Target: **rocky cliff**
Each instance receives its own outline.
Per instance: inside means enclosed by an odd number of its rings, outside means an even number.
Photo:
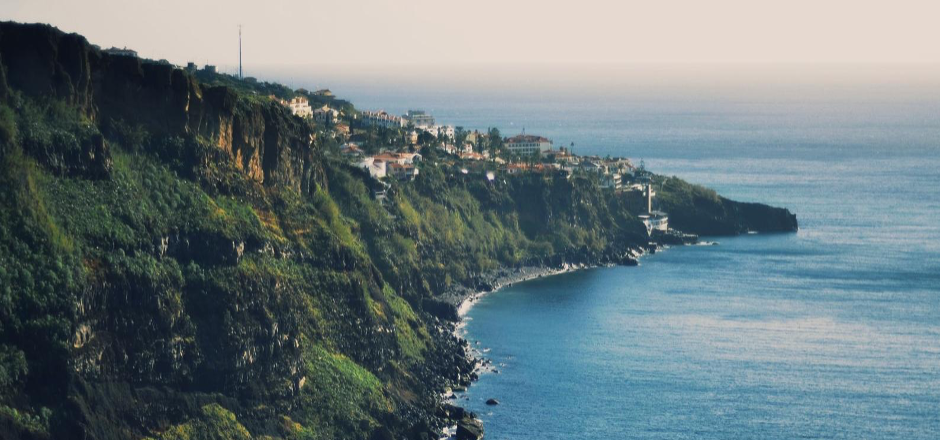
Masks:
[[[256,435],[334,437],[402,436],[433,431],[435,402],[427,384],[392,363],[403,363],[394,327],[420,328],[423,346],[437,330],[425,326],[400,298],[384,290],[384,283],[365,256],[337,240],[319,212],[290,215],[278,211],[313,209],[304,199],[327,190],[323,161],[311,126],[274,102],[246,97],[228,88],[201,85],[190,74],[166,64],[102,53],[80,36],[63,33],[49,26],[0,23],[0,65],[4,135],[0,141],[3,192],[0,237],[0,280],[3,310],[0,314],[0,433],[5,437],[45,437],[142,438],[200,424],[216,424],[206,418],[238,418]],[[424,354],[457,352],[445,338]],[[440,375],[434,365],[424,369],[426,377],[459,379],[460,363],[456,374]]]
[[[207,140],[231,157],[234,163],[251,179],[269,186],[283,185],[305,193],[323,182],[322,164],[313,142],[314,135],[310,127],[293,118],[289,111],[273,102],[239,99],[235,92],[225,87],[203,87],[188,73],[171,65],[143,60],[135,57],[109,55],[98,50],[77,34],[65,34],[47,26],[4,22],[0,28],[0,56],[6,71],[6,88],[17,89],[30,96],[57,100],[79,108],[92,122],[104,127],[115,122],[141,127],[156,136],[193,136]]]
[[[0,278],[0,437],[111,438],[347,438],[436,437],[444,425],[457,420],[475,426],[462,411],[440,404],[439,395],[446,387],[467,385],[475,376],[461,340],[454,337],[450,310],[441,308],[441,296],[456,286],[486,289],[480,282],[501,268],[633,262],[632,251],[647,245],[647,234],[623,197],[600,190],[590,178],[532,174],[491,182],[481,176],[427,163],[414,183],[392,183],[384,202],[375,200],[372,178],[325,153],[320,130],[270,100],[236,88],[210,85],[171,65],[103,53],[82,38],[47,26],[0,23]],[[661,186],[675,226],[706,235],[795,229],[796,221],[786,210],[731,202],[677,180]]]

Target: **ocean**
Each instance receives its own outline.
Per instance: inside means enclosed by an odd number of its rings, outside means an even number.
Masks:
[[[624,156],[643,161],[648,169],[714,188],[728,198],[786,207],[798,215],[798,233],[706,238],[715,245],[676,247],[642,258],[639,267],[596,268],[517,284],[485,296],[466,316],[465,336],[499,371],[486,373],[456,401],[482,418],[488,438],[939,438],[939,279],[939,223],[939,107],[937,83],[922,92],[894,95],[875,84],[854,84],[830,95],[821,87],[799,85],[786,93],[749,94],[563,93],[556,87],[513,92],[513,88],[429,88],[416,81],[402,85],[338,79],[333,91],[362,108],[382,108],[399,114],[412,107],[430,111],[440,122],[480,129],[497,126],[506,136],[522,132],[544,135],[580,154]],[[498,399],[499,406],[486,406],[488,398]]]

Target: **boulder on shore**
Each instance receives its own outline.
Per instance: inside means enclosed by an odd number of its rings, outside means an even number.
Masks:
[[[465,416],[469,416],[469,413],[465,411],[465,409],[461,407],[449,404],[445,404],[443,407],[448,417],[453,420],[459,421],[465,417]]]
[[[457,440],[478,440],[483,439],[484,433],[482,422],[474,417],[466,416],[457,423],[457,428],[455,436]]]

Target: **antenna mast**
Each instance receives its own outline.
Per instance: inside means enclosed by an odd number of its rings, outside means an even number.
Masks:
[[[243,79],[242,62],[242,47],[241,37],[242,25],[238,25],[239,33],[239,80]]]

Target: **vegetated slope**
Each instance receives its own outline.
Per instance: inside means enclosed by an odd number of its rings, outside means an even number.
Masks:
[[[474,283],[479,275],[498,267],[531,264],[619,262],[631,248],[646,242],[646,233],[621,199],[587,179],[539,175],[507,176],[493,182],[428,164],[414,183],[394,184],[384,205],[373,198],[374,180],[324,153],[322,134],[277,103],[236,88],[203,83],[173,66],[104,54],[81,38],[46,26],[4,23],[0,25],[0,400],[0,437],[174,438],[251,437],[328,438],[431,437],[446,421],[436,395],[444,386],[469,383],[472,368],[447,321],[425,311],[449,285]],[[717,216],[737,216],[734,202],[701,205]],[[731,222],[747,229],[761,229],[744,217]],[[679,199],[675,211],[690,203]]]

